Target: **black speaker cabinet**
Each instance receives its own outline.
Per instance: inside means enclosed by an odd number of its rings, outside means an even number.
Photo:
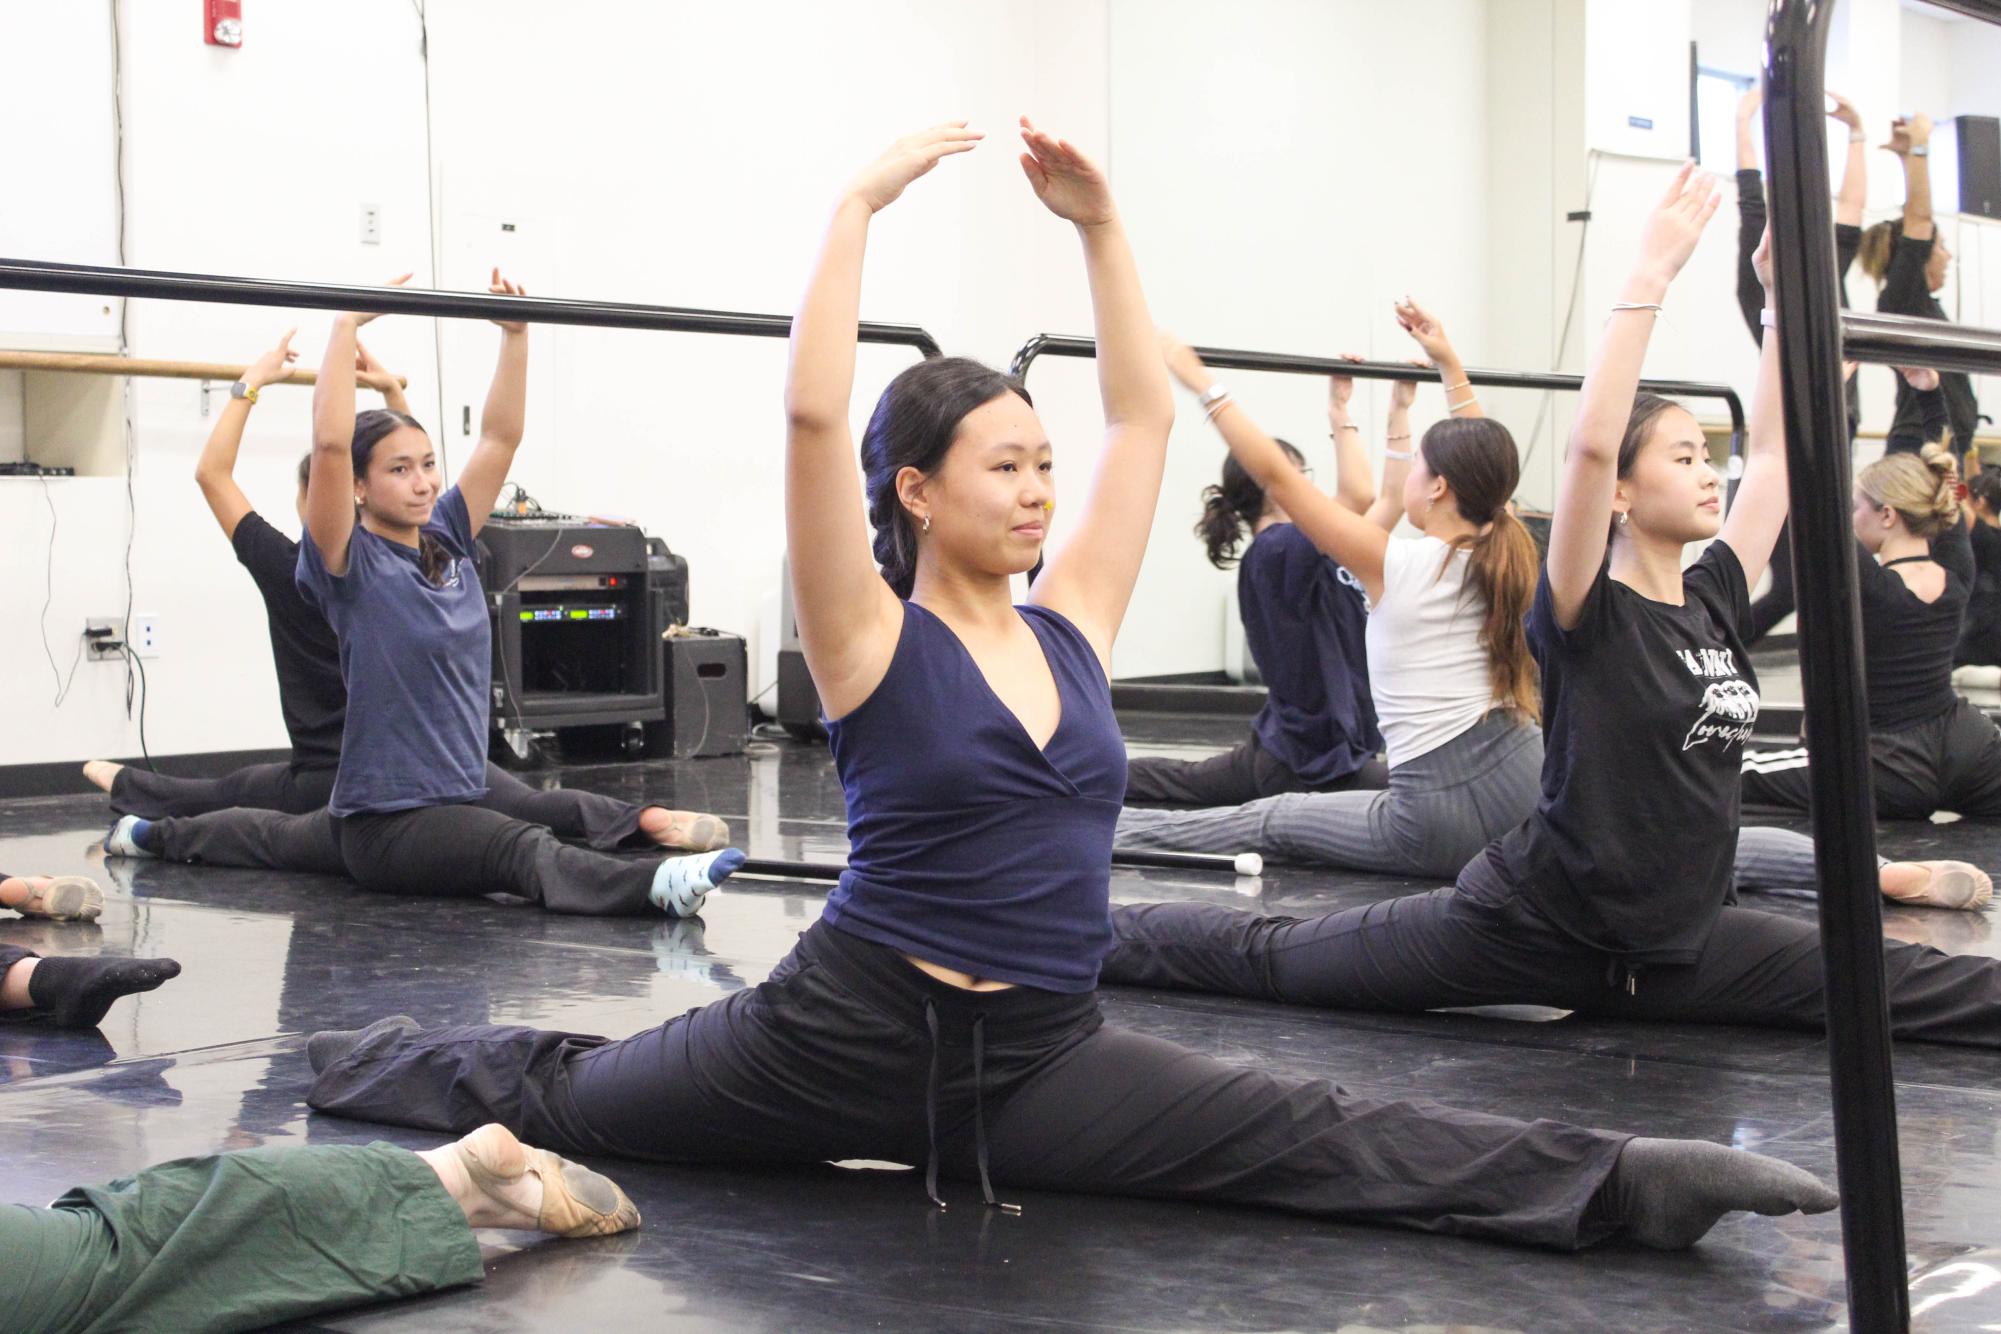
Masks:
[[[698,630],[674,634],[665,640],[666,668],[666,719],[657,732],[649,726],[647,754],[660,758],[692,758],[743,753],[747,732],[747,669],[745,641],[737,636]]]
[[[2001,118],[1991,116],[1963,115],[1956,118],[1960,191],[1959,212],[1990,218],[2001,216]]]

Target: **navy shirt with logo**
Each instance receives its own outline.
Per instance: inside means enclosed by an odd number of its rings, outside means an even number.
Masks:
[[[487,608],[476,569],[473,533],[465,500],[455,485],[440,498],[423,530],[443,544],[450,559],[439,585],[424,577],[417,549],[388,540],[356,524],[350,540],[348,569],[339,577],[328,572],[309,532],[300,545],[296,580],[302,593],[327,619],[338,638],[340,665],[348,700],[340,762],[329,810],[342,817],[472,801],[484,795],[488,728],[487,699],[491,678],[491,636]]]
[[[1252,725],[1260,746],[1311,787],[1351,775],[1382,750],[1368,674],[1365,640],[1369,603],[1358,579],[1318,549],[1295,524],[1280,522],[1257,534],[1243,557],[1238,580],[1239,608],[1248,646],[1268,691],[1267,701]]]

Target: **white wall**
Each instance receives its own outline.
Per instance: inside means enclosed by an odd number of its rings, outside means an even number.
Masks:
[[[963,114],[995,132],[989,147],[922,182],[875,226],[863,313],[928,326],[949,349],[1001,363],[1032,332],[1088,332],[1089,308],[1073,237],[1032,203],[1014,165],[1007,127],[1025,109],[1100,152],[1110,166],[1161,325],[1201,342],[1291,351],[1407,355],[1389,302],[1410,291],[1441,314],[1472,365],[1582,368],[1643,216],[1687,138],[1682,84],[1690,35],[1713,64],[1756,62],[1761,0],[1682,0],[1641,8],[1602,0],[1261,0],[1220,9],[1210,0],[851,0],[741,7],[609,2],[589,22],[530,0],[429,0],[431,164],[417,14],[408,0],[351,0],[337,25],[309,6],[259,6],[241,52],[208,47],[174,7],[123,3],[128,254],[136,266],[369,282],[412,268],[421,282],[473,286],[495,258],[541,293],[783,312],[795,302],[832,191],[861,160],[909,126]],[[84,617],[123,611],[130,530],[134,610],[162,618],[167,652],[150,663],[149,745],[159,754],[283,745],[260,609],[190,482],[207,427],[194,383],[139,380],[130,399],[138,458],[129,528],[124,477],[0,483],[0,636],[18,650],[0,659],[0,765],[137,752],[120,667],[84,665],[60,711],[40,632],[65,673]],[[774,647],[761,632],[778,584],[780,344],[547,328],[536,333],[530,431],[516,476],[551,508],[629,514],[691,559],[694,620],[749,633],[758,689]],[[96,5],[43,7],[77,26],[66,40],[7,44],[0,107],[15,125],[61,121],[73,129],[60,162],[6,158],[9,186],[31,203],[0,212],[0,251],[104,261],[111,242],[109,32]],[[1152,551],[1117,656],[1122,676],[1218,668],[1228,575],[1208,569],[1188,528],[1222,453],[1192,407],[1177,428]],[[1877,0],[1843,0],[1830,76],[1879,124],[1904,104],[1900,84],[1943,90],[1934,114],[1997,109],[2001,37]],[[1748,395],[1753,357],[1733,300],[1734,216],[1727,205],[1672,298],[1648,372],[1730,380]],[[411,399],[455,463],[490,369],[492,330],[389,319],[370,328],[373,349],[412,379]],[[135,355],[247,360],[292,322],[310,360],[327,328],[321,314],[137,302],[129,315]],[[307,431],[306,393],[279,388],[257,409],[238,473],[254,500],[290,527],[291,471]],[[1059,450],[1063,499],[1082,497],[1098,432],[1091,364],[1047,359],[1030,381]],[[1233,373],[1240,398],[1329,471],[1320,382]],[[1557,395],[1532,442],[1541,395],[1489,391],[1485,401],[1532,449],[1522,495],[1547,501],[1570,401]],[[1947,306],[2001,319],[2001,250],[1986,264],[1988,224],[1947,227],[1962,257]],[[860,358],[855,425],[909,353],[868,348]],[[48,311],[9,319],[0,300],[0,344],[88,333]],[[1893,211],[1902,196],[1891,159],[1872,152],[1872,210]],[[18,383],[0,376],[0,458],[19,446]],[[1558,350],[1588,186],[1591,212],[1570,339]],[[381,208],[382,245],[359,243],[362,204]],[[1359,395],[1373,431],[1387,390],[1366,384]],[[1887,419],[1888,380],[1869,386],[1870,422]],[[1636,140],[1623,118],[1650,108],[1656,129]],[[1419,399],[1418,430],[1441,411],[1435,389]]]
[[[1420,0],[1392,6],[1361,0],[1300,0],[1233,7],[1225,23],[1205,0],[1114,0],[1110,43],[1113,169],[1123,208],[1130,217],[1155,319],[1184,338],[1220,346],[1403,359],[1418,351],[1393,321],[1392,300],[1408,291],[1436,310],[1470,358],[1485,344],[1488,170],[1479,116],[1485,104],[1486,7],[1475,0]],[[1216,669],[1223,662],[1223,602],[1236,574],[1211,569],[1191,533],[1202,488],[1216,481],[1224,451],[1197,409],[1184,397],[1148,558],[1118,648],[1118,672],[1133,675]],[[1299,446],[1331,486],[1333,464],[1326,429],[1324,380],[1234,372],[1226,380],[1261,423]],[[1051,421],[1058,441],[1085,438],[1093,427],[1083,396],[1088,367],[1073,363],[1037,369],[1037,383],[1077,389]],[[1356,395],[1373,434],[1387,400],[1387,387],[1364,381]],[[1380,54],[1420,52],[1426,72],[1425,95],[1410,95],[1408,62]],[[1434,389],[1421,396],[1414,430],[1443,412]],[[1081,310],[1065,328],[1082,330]]]
[[[123,4],[128,262],[140,267],[351,281],[374,280],[396,265],[424,267],[423,85],[414,14],[407,0],[351,0],[336,24],[310,6],[260,6],[241,52],[206,46],[182,6]],[[133,611],[161,617],[164,655],[147,663],[146,743],[157,754],[284,746],[261,605],[192,484],[193,465],[212,419],[201,418],[196,382],[137,379],[131,399],[138,452],[131,493],[137,526],[128,523],[126,478],[0,479],[0,643],[0,764],[139,753],[138,726],[125,718],[125,669],[115,664],[81,664],[66,704],[53,708],[57,677],[68,675],[85,617],[125,612],[128,532]],[[311,358],[327,326],[319,314],[134,301],[127,322],[134,356],[248,361],[294,322]],[[293,469],[307,439],[307,390],[274,388],[254,412],[237,473],[247,492],[280,525],[292,528]],[[51,107],[110,102],[105,42],[52,43],[0,90],[0,110],[14,126],[39,123]],[[38,191],[34,213],[54,235],[73,234],[78,251],[56,240],[41,255],[101,262],[95,237],[110,225],[93,196]],[[383,328],[371,343],[413,377],[416,402],[432,395],[428,327]],[[368,197],[385,207],[385,245],[359,245],[357,203]],[[81,139],[73,168],[78,178],[111,174],[109,134],[100,145]],[[103,4],[49,8],[104,13]],[[44,618],[45,580],[53,579],[52,602]]]

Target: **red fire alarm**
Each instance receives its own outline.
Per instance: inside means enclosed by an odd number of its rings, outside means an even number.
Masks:
[[[207,44],[239,49],[243,43],[242,0],[205,0],[205,40]]]

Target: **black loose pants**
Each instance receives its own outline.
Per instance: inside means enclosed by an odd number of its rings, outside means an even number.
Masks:
[[[1822,1029],[1825,1005],[1819,933],[1811,922],[1734,907],[1723,909],[1699,960],[1693,965],[1644,967],[1627,987],[1625,973],[1607,956],[1579,945],[1521,898],[1496,906],[1473,900],[1456,888],[1445,888],[1302,920],[1197,903],[1120,906],[1112,910],[1116,943],[1101,972],[1104,983],[1199,991],[1328,1008],[1404,1011],[1500,1004],[1539,1004],[1607,1018]],[[1952,956],[1930,947],[1884,942],[1892,1031],[1901,1038],[2001,1048],[2001,959]]]
[[[1354,1097],[1332,1083],[1230,1065],[1164,1041],[1103,1026],[1094,997],[1021,988],[971,993],[932,979],[892,951],[817,923],[766,982],[622,1041],[504,1025],[380,1034],[322,1071],[307,1095],[323,1113],[457,1132],[496,1119],[531,1141],[557,1150],[682,1163],[805,1163],[856,1158],[927,1163],[935,1114],[937,1159],[947,1178],[975,1179],[984,1142],[995,1185],[1249,1205],[1570,1249],[1603,1239],[1611,1229],[1588,1208],[1629,1137],[1550,1121],[1525,1122],[1424,1103]]]
[[[151,819],[174,816],[192,816],[233,808],[250,808],[298,815],[321,809],[329,802],[337,770],[332,767],[301,768],[287,762],[244,767],[216,779],[173,777],[125,764],[114,778],[109,794],[113,811]]]

